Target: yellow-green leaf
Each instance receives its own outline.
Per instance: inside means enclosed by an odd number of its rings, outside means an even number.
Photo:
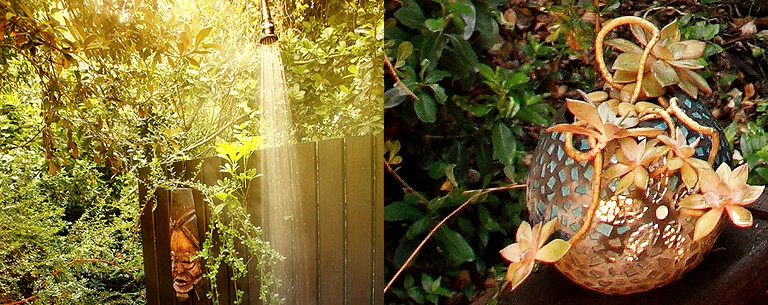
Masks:
[[[665,62],[666,61],[659,60],[652,64],[651,69],[652,74],[656,79],[662,87],[670,86],[679,82],[679,78],[675,69]]]
[[[639,68],[639,62],[642,54],[632,53],[622,53],[617,57],[612,66],[612,69],[616,70],[627,71],[632,71],[636,72]]]
[[[209,35],[212,30],[212,27],[208,27],[199,31],[196,36],[195,41],[195,46],[197,46]]]
[[[669,64],[675,67],[683,69],[700,69],[705,67],[697,60],[693,59],[681,59],[679,60],[672,60],[668,61]]]
[[[625,174],[630,171],[630,167],[624,164],[619,163],[609,167],[609,168],[604,171],[603,175],[607,178],[611,179],[616,178]]]
[[[655,97],[664,95],[666,92],[665,88],[661,85],[657,79],[650,73],[645,73],[644,78],[642,84],[643,93],[648,97]]]
[[[613,81],[619,83],[631,83],[636,81],[637,77],[637,72],[635,71],[628,71],[616,70],[613,76]]]
[[[698,181],[698,176],[696,172],[691,166],[687,164],[683,164],[681,168],[681,175],[684,183],[689,189],[694,187],[695,186],[697,181]]]
[[[699,90],[706,95],[712,94],[712,89],[704,78],[695,71],[685,70],[679,70],[678,74],[681,80],[681,83],[685,83],[693,86]],[[695,98],[697,95],[690,95]]]
[[[703,214],[697,221],[695,225],[693,241],[697,241],[712,232],[718,224],[723,211],[720,207],[720,209],[712,209]]]
[[[536,260],[547,263],[554,263],[560,259],[570,250],[571,244],[561,239],[555,239],[550,242],[540,249],[538,251],[535,258]]]
[[[666,44],[674,42],[678,42],[680,39],[680,33],[676,19],[665,26],[660,32],[660,43]]]
[[[683,166],[683,162],[681,159],[677,158],[670,158],[672,159],[668,159],[667,162],[666,167],[670,170],[676,170]]]
[[[705,49],[706,45],[703,41],[693,40],[685,40],[687,41],[676,42],[669,45],[668,48],[673,54],[673,58],[676,60],[685,59],[697,59],[702,56]]]
[[[624,53],[635,53],[639,54],[643,53],[643,49],[636,44],[628,40],[621,38],[617,38],[604,41],[607,46],[613,47]]]

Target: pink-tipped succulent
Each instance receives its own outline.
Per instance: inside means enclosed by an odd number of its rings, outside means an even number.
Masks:
[[[571,245],[567,242],[561,239],[555,239],[545,245],[545,244],[554,231],[557,223],[557,219],[553,219],[545,224],[539,223],[532,228],[528,222],[523,221],[518,228],[516,235],[516,243],[510,245],[504,248],[500,252],[501,256],[510,262],[506,275],[506,279],[511,291],[517,287],[529,276],[533,269],[535,261],[550,263],[556,262],[566,254]]]
[[[727,213],[732,223],[739,227],[750,227],[753,222],[751,212],[744,207],[756,201],[762,193],[765,186],[753,186],[746,183],[748,176],[748,165],[744,164],[733,170],[723,162],[715,172],[711,170],[701,172],[700,187],[700,193],[695,193],[684,198],[679,202],[683,208],[695,210],[707,210],[697,221],[694,232],[694,240],[698,240],[707,235],[715,229],[723,213]]]

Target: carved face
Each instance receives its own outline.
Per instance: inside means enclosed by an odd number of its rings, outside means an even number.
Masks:
[[[197,248],[181,229],[176,229],[171,231],[171,255],[172,267],[171,274],[174,279],[173,287],[176,292],[177,299],[180,301],[186,301],[189,297],[189,292],[192,291],[202,278],[202,273],[199,259],[193,259],[196,253]]]

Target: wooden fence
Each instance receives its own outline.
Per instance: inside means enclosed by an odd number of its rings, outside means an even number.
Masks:
[[[273,241],[273,245],[286,259],[281,265],[282,270],[280,295],[285,298],[285,304],[383,304],[383,160],[383,136],[380,134],[297,144],[293,146],[257,151],[248,161],[249,167],[258,169],[260,159],[271,153],[280,155],[293,149],[296,153],[295,170],[299,172],[298,181],[294,182],[296,197],[298,209],[287,234],[283,233],[283,240]],[[189,301],[182,302],[176,299],[171,272],[170,238],[171,219],[179,216],[179,209],[170,206],[178,192],[158,188],[152,193],[144,186],[150,170],[145,168],[138,172],[142,181],[139,191],[140,203],[146,205],[141,219],[147,295],[147,304],[211,304],[210,300],[205,297],[209,284],[203,280],[199,301],[193,294]],[[174,163],[164,168],[166,177],[194,180],[209,185],[215,184],[222,175],[219,170],[223,160],[215,158]],[[222,304],[231,304],[234,299],[235,286],[245,291],[245,304],[261,304],[258,299],[258,278],[252,277],[231,281],[231,270],[222,267],[216,279],[220,291]],[[255,223],[263,226],[267,237],[270,229],[266,221],[270,206],[261,194],[249,195],[246,206]],[[197,221],[193,226],[196,236],[204,237],[207,229],[210,210],[199,191],[192,190],[193,205]],[[271,177],[267,174],[250,182],[255,186],[247,189],[259,190],[258,184]],[[251,263],[250,274],[255,274],[255,263]]]

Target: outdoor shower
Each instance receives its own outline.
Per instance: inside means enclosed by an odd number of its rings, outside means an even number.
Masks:
[[[267,45],[275,43],[278,39],[274,32],[274,26],[269,10],[268,5],[266,0],[262,0],[262,14],[263,20],[262,29],[263,37],[260,38],[259,42],[262,44]]]

